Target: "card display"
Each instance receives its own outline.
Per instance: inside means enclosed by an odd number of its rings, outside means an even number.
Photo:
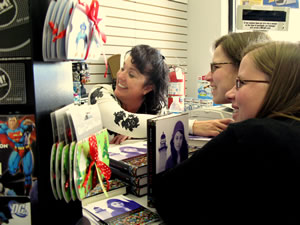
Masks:
[[[67,202],[73,201],[78,199],[83,200],[97,185],[101,185],[102,193],[106,194],[110,188],[110,180],[111,172],[109,166],[109,156],[108,152],[109,142],[109,138],[107,130],[102,128],[102,120],[97,106],[84,105],[80,106],[70,104],[56,110],[50,114],[53,137],[53,144],[51,149],[50,166],[50,181],[53,194],[56,200],[63,200]],[[103,186],[106,181],[106,187]],[[87,125],[91,125],[86,129]]]
[[[58,1],[52,0],[49,5],[44,24],[43,33],[43,42],[42,46],[43,52],[43,57],[44,61],[81,60],[98,60],[101,54],[103,54],[106,64],[106,58],[104,52],[104,48],[103,44],[106,43],[106,37],[103,31],[105,28],[103,21],[103,13],[100,9],[99,0],[84,0],[80,1],[74,0],[64,0]]]

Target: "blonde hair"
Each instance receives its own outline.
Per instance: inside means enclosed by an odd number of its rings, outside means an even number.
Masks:
[[[265,97],[264,102],[256,117],[260,118],[267,117],[288,117],[296,120],[300,120],[300,47],[299,43],[281,42],[268,42],[270,43],[252,45],[245,49],[244,55],[249,54],[248,55],[253,61],[257,68],[268,76],[270,81],[268,90]]]

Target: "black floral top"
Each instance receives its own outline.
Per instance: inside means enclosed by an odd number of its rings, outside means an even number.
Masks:
[[[151,118],[156,117],[156,115],[145,114],[144,110],[147,106],[142,106],[138,113],[131,113],[125,110],[121,107],[120,103],[114,94],[112,86],[110,85],[100,84],[102,85],[96,85],[90,92],[88,100],[89,100],[89,104],[97,104],[101,113],[102,121],[104,127],[113,132],[124,135],[136,138],[147,138],[147,120]],[[162,114],[166,111],[164,110],[159,114]]]

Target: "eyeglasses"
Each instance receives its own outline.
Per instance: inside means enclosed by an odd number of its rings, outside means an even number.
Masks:
[[[218,65],[230,64],[234,64],[231,62],[222,62],[218,63],[210,63],[211,74],[212,73],[213,73],[218,69]]]
[[[237,90],[242,87],[242,86],[248,82],[264,83],[270,83],[269,81],[263,80],[243,80],[238,77],[236,79],[236,88]]]

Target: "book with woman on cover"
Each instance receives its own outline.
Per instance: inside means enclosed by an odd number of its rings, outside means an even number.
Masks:
[[[111,167],[113,167],[122,171],[134,177],[143,175],[147,173],[147,140],[145,139],[137,139],[133,140],[128,140],[123,143],[119,145],[110,145],[109,152]]]
[[[147,128],[148,166],[148,206],[153,208],[154,204],[153,199],[152,200],[153,187],[155,183],[155,177],[160,174],[169,169],[174,167],[183,161],[188,158],[188,113],[182,113],[180,114],[170,114],[153,118],[148,120],[147,124]]]
[[[159,221],[159,217],[157,213],[155,213],[141,205],[129,198],[123,195],[119,195],[111,198],[106,199],[89,204],[83,207],[83,215],[87,217],[98,224],[146,224],[154,222]]]

